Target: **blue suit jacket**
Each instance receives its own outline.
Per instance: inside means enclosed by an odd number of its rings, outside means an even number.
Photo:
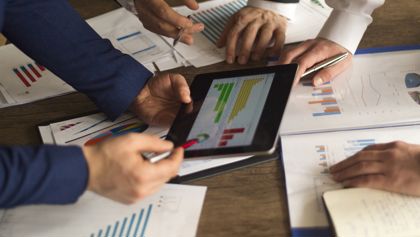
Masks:
[[[0,29],[7,38],[24,52],[38,62],[42,64],[80,92],[86,93],[93,102],[112,119],[118,116],[125,111],[150,77],[151,73],[135,60],[113,48],[110,42],[99,37],[71,7],[66,0],[0,0]],[[36,147],[22,146],[6,147],[0,145],[0,208],[26,204],[44,203],[61,204],[75,202],[86,188],[88,176],[88,168],[80,148],[76,147],[41,146]]]

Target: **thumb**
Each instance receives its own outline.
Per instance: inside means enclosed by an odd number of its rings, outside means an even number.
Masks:
[[[186,80],[182,75],[178,74],[170,74],[170,78],[173,90],[174,90],[174,93],[182,103],[190,103],[192,99],[191,100],[190,91],[188,84]]]
[[[320,86],[325,83],[329,82],[332,80],[350,66],[351,62],[351,59],[349,58],[333,66],[325,68],[321,70],[315,74],[312,81],[314,86]]]
[[[184,0],[184,4],[190,9],[193,10],[197,10],[199,7],[198,3],[194,0]]]

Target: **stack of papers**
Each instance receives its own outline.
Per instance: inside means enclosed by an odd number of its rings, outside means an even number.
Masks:
[[[42,237],[49,236],[72,237],[79,236],[102,237],[119,236],[136,237],[140,236],[167,237],[195,237],[207,187],[166,184],[159,192],[133,205],[123,205],[89,191],[82,195],[77,203],[73,205],[36,205],[26,206],[0,211],[0,237]]]
[[[206,26],[204,32],[196,34],[194,45],[190,46],[181,43],[177,45],[175,49],[172,48],[173,39],[159,36],[145,29],[137,17],[126,10],[121,8],[87,20],[94,30],[102,37],[110,40],[114,47],[131,56],[151,71],[160,70],[162,71],[184,66],[191,66],[200,67],[222,62],[225,58],[225,50],[216,47],[215,43],[220,36],[225,24],[232,15],[246,4],[246,0],[214,0],[200,4],[200,11],[193,11],[185,7],[178,7],[174,9],[184,15],[191,15],[194,22],[203,22]],[[27,103],[72,92],[73,88],[62,81],[52,73],[28,57],[13,45],[0,46],[0,72],[3,76],[0,80],[0,108]],[[286,40],[287,43],[301,41],[315,37],[325,22],[331,10],[323,0],[301,0],[297,9],[297,21],[289,23]]]
[[[329,173],[329,167],[343,160],[370,145],[395,141],[402,141],[414,144],[420,144],[420,63],[420,50],[415,50],[356,55],[352,67],[340,75],[331,82],[318,87],[313,87],[310,82],[303,82],[292,91],[282,122],[280,131],[281,135],[283,159],[287,191],[290,220],[293,236],[329,236],[327,215],[322,202],[322,194],[328,190],[340,189],[341,185],[333,181]]]
[[[40,126],[39,128],[42,139],[45,144],[68,145],[76,145],[80,146],[96,144],[108,138],[121,135],[130,132],[138,132],[145,133],[161,137],[163,139],[165,138],[168,131],[166,128],[156,127],[145,124],[132,115],[128,114],[124,114],[113,122],[109,121],[103,113],[98,113],[50,124],[45,126]],[[215,159],[195,160],[191,161],[185,160],[182,165],[178,175],[182,176],[198,172],[204,170],[232,163],[249,158],[251,156],[241,156],[243,157],[221,158]]]

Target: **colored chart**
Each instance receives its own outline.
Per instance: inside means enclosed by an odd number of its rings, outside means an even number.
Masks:
[[[141,123],[137,122],[139,123],[132,123],[120,126],[112,129],[103,133],[102,133],[87,141],[84,145],[94,145],[103,141],[109,138],[123,135],[132,132],[137,132],[139,133],[144,131],[149,127],[147,124]]]
[[[206,134],[210,137],[206,141],[195,145],[188,149],[194,150],[218,147],[224,147],[243,146],[251,144],[263,110],[274,76],[273,72],[270,74],[256,75],[232,78],[217,79],[213,81],[206,96],[191,130],[188,136],[188,140],[194,139],[201,134]]]
[[[318,164],[322,169],[321,174],[328,174],[329,172],[329,170],[327,158],[327,146],[323,145],[319,145],[315,146],[316,151],[318,155],[319,162]]]
[[[74,122],[76,123],[71,123],[60,126],[59,130],[62,131],[64,131],[79,124],[81,124],[81,122]]]
[[[125,51],[132,55],[135,55],[140,54],[144,52],[149,51],[157,47],[150,39],[139,31],[135,31],[124,35],[117,38],[117,40],[124,49],[126,49],[122,51]]]
[[[313,105],[314,109],[319,111],[312,113],[312,116],[315,117],[324,116],[339,115],[341,114],[341,110],[337,103],[337,101],[334,95],[334,93],[333,89],[330,84],[331,83],[327,83],[319,87],[314,87],[311,96],[312,94],[312,98],[308,103],[309,105]]]
[[[345,157],[348,157],[353,155],[361,150],[367,146],[372,145],[376,143],[375,139],[359,139],[355,140],[350,140],[346,141],[346,144],[344,148],[345,153]]]
[[[45,69],[44,67],[36,63],[27,63],[29,64],[19,66],[13,69],[14,74],[16,75],[18,79],[22,82],[25,87],[30,87],[31,83],[35,83],[38,79],[42,77],[42,72],[46,70]]]
[[[246,0],[236,0],[238,1],[233,1],[229,3],[225,4],[206,10],[199,12],[190,16],[194,22],[200,22],[205,24],[205,28],[202,34],[213,43],[216,44],[226,24],[232,15],[233,15],[242,8],[246,6]]]
[[[230,95],[232,91],[234,84],[234,83],[223,83],[221,84],[216,84],[214,87],[216,90],[220,92],[214,111],[216,112],[216,116],[214,120],[214,123],[219,123],[225,107],[228,101]]]
[[[108,225],[105,229],[99,229],[96,235],[93,233],[89,236],[94,237],[103,237],[101,236],[108,237],[122,236],[131,237],[144,237],[152,210],[153,206],[151,203],[146,210],[142,209],[137,213],[133,213],[130,217],[126,217],[123,219],[116,222],[112,225]]]
[[[232,129],[225,129],[221,138],[218,146],[221,147],[226,147],[229,141],[230,140],[234,139],[235,134],[239,134],[244,133],[245,129],[246,128],[236,128]]]
[[[242,85],[232,111],[229,117],[228,122],[228,123],[232,122],[232,120],[236,118],[236,117],[245,107],[247,103],[252,90],[255,85],[263,80],[263,78],[258,78],[260,79],[254,79],[245,81]]]
[[[321,1],[319,0],[311,0],[311,4],[312,3],[322,8],[326,8],[325,7]]]

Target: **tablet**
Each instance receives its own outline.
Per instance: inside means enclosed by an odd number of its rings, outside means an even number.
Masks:
[[[192,103],[182,105],[168,133],[167,139],[173,141],[175,145],[185,147],[185,158],[190,159],[196,158],[223,157],[250,155],[260,155],[273,153],[276,147],[279,129],[283,113],[285,109],[298,66],[297,63],[277,66],[231,71],[203,74],[196,76],[190,87]]]

